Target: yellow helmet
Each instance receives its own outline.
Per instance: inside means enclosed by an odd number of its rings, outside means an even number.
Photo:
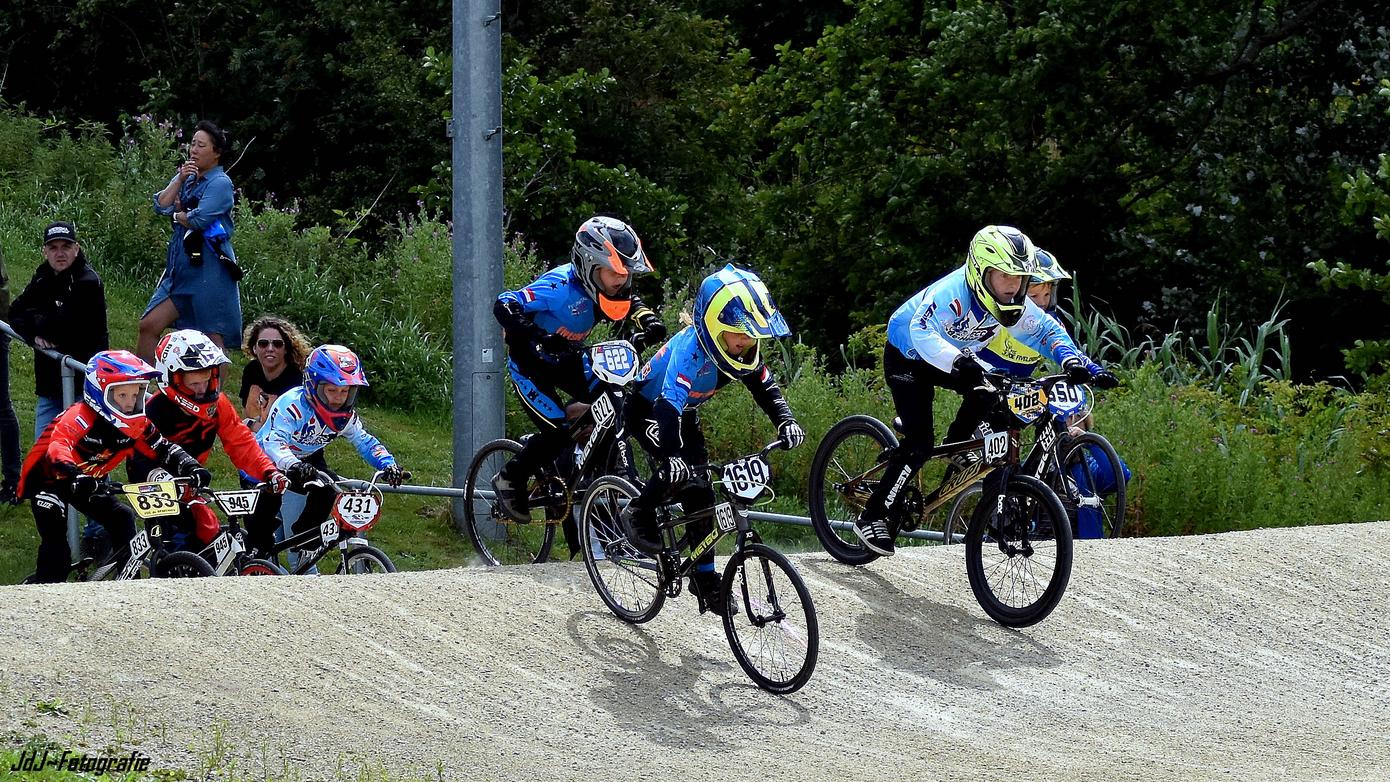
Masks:
[[[980,230],[973,238],[968,252],[966,266],[966,281],[984,308],[1004,326],[1013,326],[1021,317],[1024,309],[1028,284],[1037,269],[1036,250],[1030,239],[1015,227],[990,225]],[[1004,274],[1023,278],[1019,290],[1009,301],[1000,302],[985,283],[987,269],[995,269]]]

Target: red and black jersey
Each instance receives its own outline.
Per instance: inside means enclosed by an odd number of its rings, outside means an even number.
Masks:
[[[137,453],[171,466],[176,474],[184,474],[197,465],[183,450],[160,435],[154,425],[147,420],[143,431],[134,436],[120,431],[90,408],[85,402],[77,402],[47,426],[25,459],[17,492],[20,497],[32,497],[48,485],[69,481],[80,472],[99,477],[109,474],[126,458]]]
[[[243,422],[225,394],[220,394],[209,417],[196,416],[179,407],[174,400],[163,394],[155,394],[147,400],[146,415],[162,435],[182,448],[201,463],[205,463],[217,439],[221,439],[224,448],[233,464],[240,470],[251,476],[266,476],[275,466],[256,441],[255,436]]]

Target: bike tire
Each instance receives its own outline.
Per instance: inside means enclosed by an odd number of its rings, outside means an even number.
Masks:
[[[639,551],[628,541],[618,516],[624,500],[630,501],[638,497],[638,490],[630,481],[618,476],[602,476],[589,486],[581,506],[579,529],[583,559],[591,581],[604,604],[620,619],[633,624],[641,624],[655,617],[662,607],[666,597],[665,584],[658,561]]]
[[[465,525],[472,543],[484,564],[492,565],[541,563],[547,560],[555,538],[555,523],[518,524],[499,510],[495,500],[484,499],[477,493],[481,491],[491,491],[491,479],[501,467],[522,450],[522,446],[514,440],[502,438],[487,443],[479,449],[470,465],[465,484],[469,499],[463,503]]]
[[[1002,625],[1019,628],[1036,624],[1048,616],[1060,602],[1068,583],[1072,567],[1073,543],[1070,524],[1061,502],[1051,488],[1033,476],[1015,475],[1005,489],[1005,512],[1008,516],[1000,532],[991,522],[993,502],[980,502],[976,507],[965,542],[966,566],[971,589],[985,613]],[[1045,585],[1039,587],[1034,572],[1048,565],[1052,566]],[[1016,549],[1015,538],[1021,545],[1024,535],[1030,536],[1031,553]],[[1036,599],[1026,599],[1031,594],[1037,594]]]
[[[215,572],[212,566],[200,555],[190,551],[177,551],[168,554],[159,559],[154,569],[156,578],[168,578],[211,577]]]
[[[943,523],[943,544],[949,545],[962,541],[969,528],[971,517],[983,491],[983,483],[978,481],[963,490],[954,500]],[[955,536],[961,536],[961,541],[954,540]]]
[[[866,548],[852,530],[836,530],[831,521],[854,522],[862,508],[862,501],[877,482],[866,480],[856,486],[856,496],[849,497],[833,488],[836,481],[845,481],[867,472],[881,461],[882,451],[897,446],[897,439],[888,427],[876,418],[866,415],[852,415],[836,423],[822,439],[814,456],[808,478],[808,498],[813,529],[823,548],[838,561],[851,565],[863,565],[878,559],[880,555]]]
[[[234,574],[240,576],[261,576],[288,575],[288,571],[277,563],[270,560],[257,558],[246,561]]]
[[[1097,448],[1109,462],[1112,473],[1116,478],[1116,489],[1109,501],[1101,497],[1100,506],[1103,517],[1102,525],[1105,538],[1114,538],[1122,535],[1127,499],[1122,463],[1112,444],[1103,436],[1094,432],[1085,432],[1069,440],[1060,461],[1063,478],[1070,478],[1072,466],[1080,465],[1084,482],[1089,480],[1091,489],[1083,485],[1076,486],[1083,496],[1100,494],[1094,488],[1095,478],[1084,456],[1091,445]]]
[[[362,546],[350,546],[348,550],[344,552],[337,571],[338,575],[359,575],[371,573],[397,573],[397,568],[391,560],[385,553],[373,546],[364,545]]]
[[[750,544],[735,552],[726,565],[721,588],[721,598],[725,603],[723,625],[731,650],[745,673],[761,688],[779,695],[790,694],[802,688],[810,679],[818,660],[819,634],[817,615],[809,590],[792,564],[783,554],[763,544]],[[787,650],[779,665],[772,657]],[[795,607],[787,598],[795,595]],[[782,574],[780,585],[774,571]],[[771,615],[763,613],[766,608],[771,608]]]

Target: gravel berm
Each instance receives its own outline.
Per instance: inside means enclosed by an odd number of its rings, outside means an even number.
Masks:
[[[206,579],[0,588],[0,727],[12,738],[42,733],[98,747],[115,738],[136,738],[159,766],[194,770],[215,740],[232,750],[247,775],[290,768],[304,779],[326,779],[367,765],[443,779],[860,780],[1386,780],[1390,772],[1390,570],[1390,521],[1177,538],[1080,542],[1070,588],[1055,613],[1041,624],[1018,632],[992,623],[975,604],[964,573],[963,546],[917,549],[863,568],[849,568],[818,554],[794,557],[816,600],[822,633],[820,663],[805,690],[780,698],[754,688],[733,660],[716,617],[700,617],[686,594],[644,627],[630,627],[605,612],[580,563],[355,577]]]

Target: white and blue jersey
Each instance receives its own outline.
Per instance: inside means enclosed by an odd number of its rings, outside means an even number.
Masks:
[[[909,359],[926,361],[941,371],[949,373],[957,356],[965,349],[977,350],[989,344],[1000,332],[1005,330],[1021,344],[1051,358],[1059,364],[1070,358],[1082,360],[1093,373],[1100,370],[1077,347],[1060,323],[1029,300],[1025,300],[1024,313],[1016,325],[1005,328],[978,301],[965,281],[965,268],[961,267],[911,297],[892,314],[888,327],[888,342]]]
[[[319,451],[339,436],[347,438],[365,461],[379,471],[396,464],[395,459],[381,442],[364,428],[358,416],[355,412],[341,432],[335,432],[314,413],[305,387],[297,386],[278,397],[268,414],[266,421],[256,434],[256,441],[279,470],[285,470],[295,463]]]

